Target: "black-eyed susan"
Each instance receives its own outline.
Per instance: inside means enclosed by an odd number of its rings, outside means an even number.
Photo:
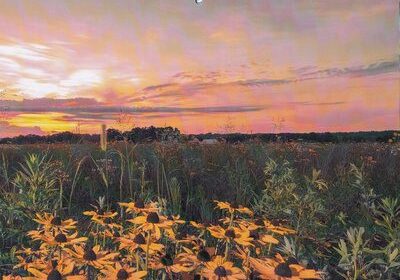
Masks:
[[[296,234],[296,231],[292,229],[286,227],[277,221],[273,222],[267,219],[266,219],[259,218],[254,220],[255,221],[248,224],[248,228],[251,230],[257,228],[262,228],[270,232],[279,234],[280,235]]]
[[[171,279],[175,279],[172,276],[173,273],[178,273],[187,272],[187,269],[179,259],[174,259],[170,254],[166,253],[167,254],[160,254],[153,256],[149,263],[149,267],[154,270],[165,270],[165,272],[169,275]]]
[[[170,226],[165,228],[166,234],[170,239],[175,240],[176,240],[176,236],[175,231],[178,225],[181,225],[186,223],[185,221],[181,219],[179,215],[168,215],[165,223],[168,224],[169,222]]]
[[[261,279],[280,280],[291,280],[314,279],[321,279],[321,275],[318,271],[311,269],[307,269],[298,264],[297,261],[285,261],[281,255],[277,254],[274,258],[259,259],[255,258],[249,258],[249,261],[252,268],[259,274]]]
[[[58,232],[59,231],[60,231],[64,233],[69,232],[67,231],[72,230],[76,229],[76,224],[77,222],[71,219],[63,220],[58,216],[55,216],[49,213],[42,213],[44,214],[37,213],[35,219],[32,219],[41,225],[44,229],[46,231],[50,231],[54,230]]]
[[[85,242],[87,239],[87,237],[78,237],[78,232],[77,232],[70,234],[66,234],[59,232],[61,233],[59,233],[55,235],[48,233],[44,234],[41,238],[42,241],[46,244],[50,246],[55,246],[64,247]]]
[[[2,278],[4,280],[22,280],[27,278],[25,277],[23,277],[19,275],[18,274],[13,272],[14,273],[12,273],[8,275],[3,275]]]
[[[42,245],[38,242],[34,242],[31,248],[26,248],[24,247],[19,250],[15,251],[16,258],[18,261],[14,268],[15,269],[23,268],[25,270],[30,267],[34,266],[41,262],[44,257],[48,255],[48,250],[44,247],[47,247]]]
[[[136,232],[126,234],[116,239],[119,243],[119,250],[127,249],[131,252],[135,252],[138,248],[141,248],[144,252],[147,248],[147,241],[145,235],[139,231],[134,231]],[[164,245],[154,242],[157,240],[153,240],[148,244],[148,248],[151,255],[155,252],[160,252],[164,249]]]
[[[22,255],[17,255],[16,258],[18,262],[17,263],[14,267],[14,269],[18,269],[21,268],[25,270],[27,270],[32,267],[36,267],[35,268],[41,264],[42,264],[43,267],[45,267],[45,265],[43,261],[37,256],[33,255],[21,254]]]
[[[199,223],[195,221],[190,221],[190,224],[197,229],[202,230],[206,230],[209,225],[210,224],[204,223]]]
[[[177,243],[182,244],[190,244],[194,246],[204,246],[205,241],[202,239],[194,235],[187,235],[187,234],[183,236],[179,236]]]
[[[207,231],[207,227],[211,225],[208,223],[199,223],[195,221],[190,221],[190,225],[192,225],[192,226],[200,231],[200,233],[199,237],[201,237],[205,235]]]
[[[18,255],[26,255],[33,256],[39,258],[40,256],[47,255],[48,251],[40,242],[36,241],[37,242],[32,242],[30,247],[23,247],[15,252]]]
[[[198,252],[197,253],[187,248],[183,247],[183,253],[178,254],[176,258],[178,262],[181,266],[181,271],[184,272],[191,272],[198,269],[199,267],[204,266],[204,264],[210,261],[211,261],[212,257],[211,256],[210,251],[205,248],[199,248]]]
[[[103,267],[105,268],[100,271],[104,275],[100,277],[100,279],[107,280],[135,280],[142,279],[147,275],[147,271],[137,271],[133,268],[128,266],[129,265],[121,265],[121,263],[117,262],[116,263],[112,265],[107,265]]]
[[[116,212],[110,211],[106,211],[102,208],[99,208],[95,210],[97,211],[91,210],[93,211],[84,211],[83,214],[91,217],[91,221],[98,224],[108,224],[112,223],[112,219],[119,214]]]
[[[288,228],[284,226],[277,222],[273,222],[266,220],[263,221],[263,222],[266,229],[271,232],[276,233],[280,235],[284,235],[295,234],[296,232],[295,230]]]
[[[136,214],[144,212],[158,212],[159,209],[156,203],[152,202],[146,203],[141,199],[140,198],[135,201],[136,202],[131,202],[125,203],[121,202],[118,204],[122,207],[126,208],[126,212],[129,213],[136,213]]]
[[[234,267],[232,262],[223,260],[225,259],[220,256],[216,256],[213,260],[206,263],[204,268],[200,274],[210,280],[243,280],[247,279],[243,271],[239,267]]]
[[[69,259],[61,259],[59,260],[50,260],[46,266],[44,267],[41,266],[28,268],[27,271],[33,275],[33,277],[28,277],[24,279],[37,280],[83,280],[87,278],[86,276],[82,275],[73,275],[74,266],[74,262]]]
[[[74,245],[72,249],[67,249],[67,252],[76,259],[77,264],[82,265],[86,265],[94,267],[101,269],[106,265],[112,265],[114,259],[120,254],[112,252],[102,251],[99,245],[93,247],[87,244],[85,245]]]
[[[250,236],[250,231],[237,227],[230,227],[226,229],[220,226],[212,226],[208,228],[208,229],[211,235],[216,238],[219,239],[223,240],[227,242],[234,242],[243,246],[252,246],[253,237],[252,239]]]
[[[277,239],[273,236],[269,234],[266,234],[256,229],[254,230],[250,230],[250,234],[249,236],[254,240],[252,241],[254,245],[263,247],[269,244],[275,244],[275,245],[279,244],[279,240]]]
[[[226,202],[219,201],[215,200],[215,202],[217,205],[216,207],[222,210],[224,210],[232,214],[232,213],[236,212],[249,215],[252,216],[253,214],[253,212],[248,208],[241,205],[237,205]]]
[[[138,229],[148,232],[155,235],[154,236],[158,239],[162,238],[161,237],[161,229],[171,229],[172,224],[171,223],[166,217],[155,212],[152,212],[148,213],[142,213],[144,214],[128,221],[139,226]]]
[[[39,229],[41,230],[31,230],[27,232],[27,236],[29,236],[32,240],[36,241],[38,240],[42,240],[42,239],[47,232],[43,229]]]
[[[168,215],[167,217],[167,221],[169,221],[172,225],[185,224],[185,221],[180,218],[180,215]]]
[[[237,224],[239,224],[239,228],[244,231],[249,231],[249,235],[253,240],[253,244],[256,245],[260,246],[264,246],[268,244],[279,244],[279,240],[274,237],[273,235],[265,233],[265,228],[257,225],[252,222],[246,222],[242,220],[242,221]]]

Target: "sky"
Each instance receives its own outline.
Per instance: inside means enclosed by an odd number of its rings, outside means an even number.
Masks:
[[[68,130],[83,133],[98,133],[102,124],[122,130],[132,126],[175,126],[185,133],[226,132],[287,132],[358,131],[400,129],[399,102],[400,98],[398,1],[354,0],[317,1],[313,0],[257,0],[239,1],[205,0],[199,5],[193,0],[59,0],[0,0],[0,138],[30,133],[44,135]]]

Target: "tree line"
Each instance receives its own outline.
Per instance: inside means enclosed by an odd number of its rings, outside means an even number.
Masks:
[[[157,127],[152,126],[148,127],[136,127],[129,131],[122,132],[114,128],[107,129],[107,142],[124,141],[134,142],[137,143],[141,142],[164,141],[176,141],[180,140],[181,136],[179,129],[171,127]],[[31,134],[4,138],[0,139],[0,144],[34,144],[69,143],[99,143],[100,139],[100,134],[80,134],[69,132],[62,132],[49,135],[45,135],[43,136]]]
[[[149,127],[136,127],[128,131],[123,132],[112,128],[107,129],[107,142],[113,142],[124,141],[136,143],[153,142],[153,141],[164,142],[184,142],[196,140],[201,141],[205,139],[217,139],[224,142],[233,143],[255,140],[266,142],[288,141],[333,143],[348,142],[390,142],[396,131],[391,130],[385,131],[351,132],[323,132],[319,133],[315,132],[307,133],[281,133],[277,134],[271,133],[265,133],[247,134],[239,133],[221,134],[217,133],[195,134],[184,135],[176,128],[170,126],[166,127],[157,127],[151,126]],[[54,134],[42,136],[29,134],[30,135],[22,135],[14,137],[0,138],[0,144],[31,144],[72,143],[99,143],[100,139],[100,134],[80,134],[69,132],[62,132]]]

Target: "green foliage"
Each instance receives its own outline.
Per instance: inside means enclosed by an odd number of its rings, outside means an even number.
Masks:
[[[181,210],[181,187],[177,179],[178,178],[172,177],[169,183],[169,194],[170,208],[173,214],[180,214]]]
[[[365,229],[361,227],[362,228],[351,228],[346,232],[347,240],[340,239],[338,246],[335,250],[340,254],[339,268],[343,270],[337,272],[345,279],[366,279],[366,275],[369,270],[373,264],[373,261],[366,258],[366,254],[367,242],[363,238],[364,232],[365,234]]]
[[[38,212],[54,212],[60,204],[58,178],[60,178],[60,166],[59,162],[52,161],[50,157],[45,154],[29,154],[19,166],[9,184],[13,187],[11,190],[3,189],[0,198],[0,251],[4,252],[10,250],[10,255],[0,255],[0,262],[5,261],[11,257],[12,247],[16,244],[21,244],[25,237],[24,232],[32,228],[31,218]],[[6,160],[3,155],[3,164]]]
[[[324,204],[321,198],[321,192],[327,189],[327,184],[319,177],[321,173],[313,169],[312,178],[307,177],[303,180],[297,176],[294,169],[289,162],[285,160],[280,164],[272,159],[268,159],[264,170],[265,176],[265,188],[260,198],[256,200],[255,208],[260,214],[273,219],[288,219],[299,233],[300,237],[310,236],[311,232],[316,232],[320,227],[320,219],[324,213]]]
[[[393,247],[393,243],[381,249],[372,249],[368,246],[372,241],[365,237],[365,229],[362,227],[358,228],[351,228],[347,231],[346,240],[340,239],[338,246],[335,249],[340,256],[337,273],[345,279],[397,279],[395,275],[399,275],[400,269],[400,260],[399,247]]]
[[[255,209],[256,209],[264,215],[272,218],[285,217],[290,217],[292,210],[292,205],[288,205],[291,200],[292,202],[297,185],[295,181],[294,169],[291,167],[289,162],[285,160],[280,164],[270,158],[266,163],[264,171],[265,177],[265,186],[261,198],[256,203]]]
[[[57,177],[58,167],[48,158],[47,154],[40,155],[34,154],[29,154],[26,158],[23,164],[20,164],[20,168],[16,173],[12,182],[15,187],[16,191],[13,195],[12,199],[15,207],[20,209],[28,215],[33,215],[34,213],[46,211],[51,212],[55,210],[56,206],[59,202],[56,198],[58,193],[57,190]]]

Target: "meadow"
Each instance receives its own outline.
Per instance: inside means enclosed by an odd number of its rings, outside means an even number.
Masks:
[[[255,140],[237,144],[221,143],[209,145],[190,143],[159,143],[135,144],[120,142],[101,147],[95,144],[0,145],[0,273],[6,279],[400,279],[400,143],[266,143]]]

